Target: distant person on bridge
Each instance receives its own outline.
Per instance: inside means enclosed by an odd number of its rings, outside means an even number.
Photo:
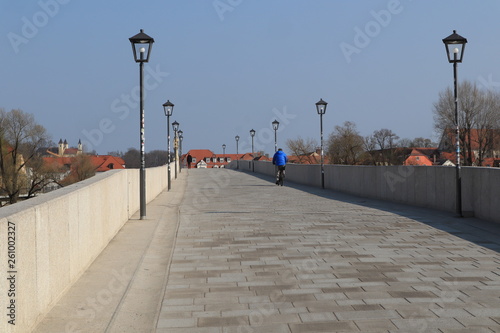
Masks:
[[[276,185],[280,185],[283,186],[283,183],[285,174],[285,170],[288,159],[287,155],[283,152],[282,148],[279,148],[277,152],[274,154],[272,163],[277,166],[277,174]]]
[[[187,156],[187,161],[188,169],[192,168],[191,167],[192,159],[192,157],[189,153]]]

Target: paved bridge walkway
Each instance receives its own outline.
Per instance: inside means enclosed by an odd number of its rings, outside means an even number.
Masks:
[[[192,169],[182,171],[169,193],[164,192],[148,206],[147,220],[131,219],[89,269],[36,328],[35,332],[222,332],[287,332],[500,332],[500,226],[474,219],[458,219],[450,214],[366,199],[293,184],[277,187],[269,177],[221,169]]]

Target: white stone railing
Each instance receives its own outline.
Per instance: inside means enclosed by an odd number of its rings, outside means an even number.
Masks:
[[[455,167],[435,166],[359,166],[325,165],[325,188],[344,192],[356,195],[452,212],[456,212],[456,171]],[[488,221],[500,222],[500,168],[462,167],[462,209],[465,216],[474,216]],[[320,165],[289,164],[286,168],[286,180],[316,187],[321,187],[321,170]],[[274,175],[274,166],[269,162],[254,161],[254,172],[270,175]],[[252,161],[239,161],[239,169],[246,171],[252,171]],[[235,169],[238,161],[233,161],[226,167]]]
[[[139,208],[140,203],[139,190],[139,169],[127,169],[109,171],[64,188],[0,209],[0,305],[1,311],[0,332],[29,332],[91,264],[126,222]],[[152,201],[167,185],[167,167],[146,168],[146,202]]]

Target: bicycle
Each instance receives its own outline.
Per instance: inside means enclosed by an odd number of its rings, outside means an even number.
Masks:
[[[285,165],[280,165],[282,166],[277,166],[278,171],[277,172],[277,176],[276,185],[283,186],[285,175]]]

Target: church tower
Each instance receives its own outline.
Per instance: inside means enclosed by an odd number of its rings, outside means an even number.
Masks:
[[[83,154],[83,146],[80,139],[79,138],[78,147],[77,155],[79,155]]]
[[[62,157],[64,153],[64,144],[62,140],[63,139],[60,139],[58,145],[58,155]]]

